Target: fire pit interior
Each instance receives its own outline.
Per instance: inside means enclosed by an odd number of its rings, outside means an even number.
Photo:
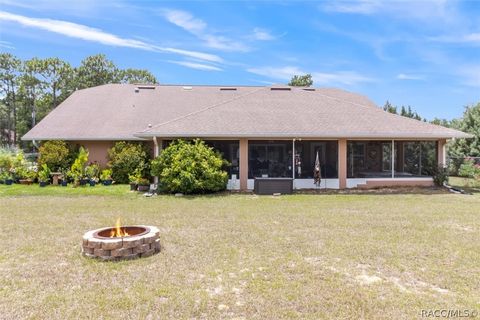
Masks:
[[[89,231],[85,233],[83,237],[82,252],[84,256],[109,261],[114,260],[131,259],[150,256],[160,251],[160,245],[159,232],[158,228],[151,226],[121,226],[120,220],[117,220],[116,226]]]

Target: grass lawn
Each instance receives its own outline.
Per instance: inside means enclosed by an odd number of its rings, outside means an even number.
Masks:
[[[480,313],[480,193],[462,195],[439,192],[416,194],[301,194],[277,197],[241,194],[189,197],[162,196],[147,198],[128,192],[128,186],[74,188],[0,185],[0,319],[167,319],[330,319],[334,318],[393,319],[420,319],[422,309],[473,309]],[[85,231],[113,224],[118,216],[128,224],[156,225],[161,230],[162,252],[149,258],[113,263],[87,259],[80,255],[81,238]]]

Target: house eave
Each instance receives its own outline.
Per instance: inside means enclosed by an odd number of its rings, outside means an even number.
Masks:
[[[41,137],[26,137],[24,136],[20,139],[23,141],[46,141],[53,140],[76,141],[144,141],[147,139],[143,138],[134,136],[116,137],[57,137],[47,137],[49,136]]]
[[[353,139],[357,140],[362,139],[418,139],[434,140],[441,139],[464,138],[473,138],[473,136],[465,133],[459,134],[390,134],[378,133],[380,134],[364,133],[352,133],[347,135],[343,134],[326,134],[304,133],[276,133],[272,132],[266,133],[260,133],[256,132],[248,133],[234,133],[230,134],[218,133],[183,133],[179,134],[175,133],[153,132],[141,132],[133,135],[142,138],[151,138],[155,137],[170,138],[252,138],[303,138],[307,139],[316,138],[339,139]]]

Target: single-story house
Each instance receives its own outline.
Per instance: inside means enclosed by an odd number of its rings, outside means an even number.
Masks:
[[[407,185],[431,185],[430,169],[435,166],[445,164],[445,145],[448,139],[472,137],[463,132],[385,112],[365,96],[333,88],[310,88],[282,86],[202,86],[109,84],[75,92],[24,136],[22,140],[64,140],[80,144],[89,149],[90,159],[104,165],[109,161],[107,151],[117,140],[147,141],[152,148],[152,155],[157,156],[170,141],[177,138],[201,138],[221,152],[230,163],[228,189],[253,189],[254,178],[292,178],[295,188],[314,188],[313,178],[315,161],[318,152],[321,168],[321,188],[344,188]]]

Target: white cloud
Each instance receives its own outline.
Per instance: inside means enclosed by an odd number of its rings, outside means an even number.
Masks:
[[[203,39],[208,47],[225,51],[233,51],[246,52],[250,50],[247,46],[240,42],[234,41],[225,37],[222,36],[212,35],[207,34],[202,36],[201,39]]]
[[[379,9],[380,5],[379,1],[371,0],[359,0],[357,1],[341,1],[329,2],[325,3],[322,7],[325,11],[332,12],[346,13],[365,14],[370,14],[375,13]]]
[[[96,28],[60,20],[32,18],[0,11],[0,20],[18,23],[24,26],[45,30],[66,36],[111,46],[126,47],[150,51],[172,53],[195,58],[213,62],[222,62],[221,58],[215,55],[201,52],[172,48],[166,48],[154,45],[138,40],[120,37],[114,34],[108,33]]]
[[[369,15],[378,14],[388,14],[397,18],[402,19],[431,20],[429,19],[442,17],[444,22],[453,18],[454,14],[452,7],[456,5],[453,1],[441,0],[433,0],[423,1],[413,0],[395,1],[373,0],[355,0],[343,1],[336,0],[324,2],[320,7],[321,10],[328,12]]]
[[[373,79],[365,76],[361,75],[354,71],[340,71],[332,73],[322,73],[318,72],[312,73],[312,76],[314,83],[324,85],[329,85],[333,83],[348,85],[355,85],[361,83],[370,82],[374,81]]]
[[[285,80],[290,80],[294,74],[295,75],[305,74],[306,73],[296,67],[290,66],[283,67],[269,67],[251,68],[247,69],[248,72],[274,79]]]
[[[208,31],[207,23],[200,19],[196,18],[188,12],[180,10],[164,9],[160,11],[167,21],[179,27],[192,34],[204,42],[207,47],[225,51],[231,51],[246,52],[250,50],[246,45],[239,41],[220,35],[214,34]]]
[[[202,33],[206,29],[207,25],[204,21],[193,17],[190,13],[184,11],[178,10],[163,10],[164,16],[169,22],[174,24],[180,27],[193,34],[198,34]]]
[[[169,61],[167,62],[190,68],[199,70],[208,71],[224,71],[220,68],[215,66],[198,63],[186,61]]]
[[[253,33],[253,37],[255,40],[266,41],[274,40],[276,38],[271,34],[267,30],[259,28],[254,28]]]
[[[453,36],[446,36],[430,37],[429,40],[437,42],[452,43],[456,43],[475,44],[479,44],[480,46],[480,33],[468,33],[468,34]]]
[[[410,74],[401,73],[396,76],[396,79],[403,80],[424,80],[424,77],[419,75],[411,74]]]
[[[14,49],[16,48],[12,45],[13,44],[7,41],[4,41],[0,40],[0,47],[3,48],[10,49]]]
[[[269,67],[251,68],[247,69],[248,72],[274,79],[281,80],[285,82],[289,81],[294,75],[303,75],[309,73],[312,75],[313,80],[316,85],[330,85],[334,84],[353,85],[360,83],[369,82],[373,81],[373,79],[359,74],[353,71],[340,71],[328,73],[326,72],[307,72],[295,66],[286,66],[284,67]]]

